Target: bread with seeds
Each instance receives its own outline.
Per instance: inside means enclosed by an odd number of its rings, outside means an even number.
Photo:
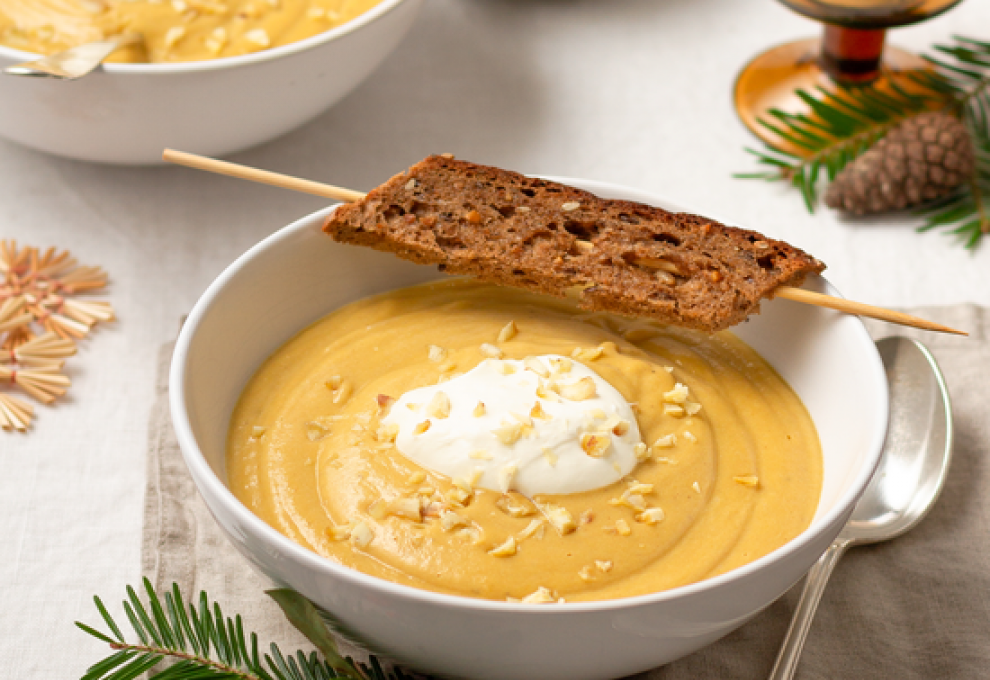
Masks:
[[[339,242],[372,247],[418,263],[436,265],[446,273],[470,275],[495,284],[519,287],[559,297],[579,292],[581,308],[652,318],[663,322],[711,332],[732,326],[759,310],[759,304],[781,286],[799,286],[807,275],[824,270],[823,263],[789,244],[692,214],[671,212],[640,203],[604,199],[570,186],[501,169],[465,162],[445,155],[429,157],[375,189],[358,202],[340,206],[327,220],[323,230]]]

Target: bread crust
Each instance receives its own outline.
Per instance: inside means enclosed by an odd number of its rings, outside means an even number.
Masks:
[[[579,291],[581,308],[639,316],[705,331],[723,330],[758,312],[761,298],[770,298],[779,286],[799,286],[808,274],[824,271],[824,264],[795,247],[749,230],[726,226],[698,215],[675,213],[636,202],[603,199],[578,188],[434,154],[370,192],[362,201],[340,206],[327,220],[323,230],[337,241],[374,248],[418,263],[438,265],[443,272],[470,275],[496,284],[520,287],[559,297]]]

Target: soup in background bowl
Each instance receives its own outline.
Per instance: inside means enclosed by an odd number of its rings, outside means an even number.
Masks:
[[[822,490],[809,527],[787,543],[756,560],[702,581],[659,592],[607,600],[543,605],[485,600],[433,592],[394,583],[341,566],[286,538],[243,505],[226,486],[225,447],[231,415],[247,382],[268,356],[307,326],[351,301],[439,278],[435,269],[401,261],[386,254],[336,244],[319,231],[330,209],[305,217],[258,244],[229,267],[199,300],[179,336],[170,376],[170,400],[178,441],[197,487],[226,535],[254,566],[278,584],[294,588],[331,614],[355,640],[412,668],[454,676],[480,678],[609,678],[640,672],[688,654],[734,630],[781,595],[806,572],[840,531],[876,466],[886,428],[887,396],[883,367],[873,343],[857,318],[783,300],[762,303],[762,312],[732,331],[758,352],[791,387],[804,404],[819,433],[822,452]],[[602,196],[644,202],[670,209],[672,204],[645,193],[590,181],[565,180]],[[805,287],[836,294],[824,279],[815,276]]]
[[[44,78],[0,76],[0,137],[51,154],[87,161],[138,165],[161,164],[164,148],[185,149],[212,156],[223,156],[269,141],[315,118],[366,79],[393,51],[414,22],[424,0],[383,0],[354,19],[309,37],[254,52],[205,60],[170,63],[110,63],[72,83]],[[0,69],[39,58],[37,54],[4,45],[0,39]]]

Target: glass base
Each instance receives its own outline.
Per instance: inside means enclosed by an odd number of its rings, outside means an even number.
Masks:
[[[788,144],[773,132],[759,123],[759,119],[769,119],[768,110],[777,109],[790,113],[809,113],[808,106],[795,94],[795,90],[802,89],[814,95],[818,86],[830,91],[836,90],[836,84],[824,71],[820,61],[822,52],[821,39],[811,38],[777,46],[755,57],[738,76],[734,92],[734,102],[737,113],[747,128],[763,141],[778,148],[792,150]],[[884,50],[881,76],[872,84],[879,87],[891,80],[897,80],[899,85],[910,89],[902,75],[905,71],[931,68],[927,62],[912,53],[888,45]]]

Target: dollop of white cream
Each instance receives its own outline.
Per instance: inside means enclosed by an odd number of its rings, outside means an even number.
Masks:
[[[585,365],[560,355],[543,355],[522,360],[486,359],[470,371],[439,384],[410,390],[398,399],[381,422],[387,427],[398,428],[395,443],[399,452],[428,469],[479,487],[503,492],[514,490],[526,495],[575,493],[608,486],[627,475],[637,464],[635,448],[642,440],[632,407],[614,387]],[[591,393],[586,378],[595,386]]]

